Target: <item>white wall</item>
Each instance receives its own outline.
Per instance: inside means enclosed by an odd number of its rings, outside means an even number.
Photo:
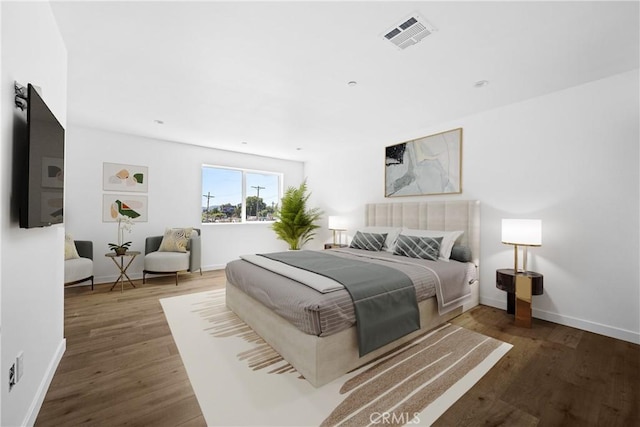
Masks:
[[[4,365],[2,362],[2,331],[1,333],[2,317],[1,315],[2,311],[2,262],[0,261],[0,371]],[[10,98],[10,93],[8,88],[1,84],[0,85],[0,99],[5,99]],[[3,173],[0,173],[0,193],[4,198],[4,187],[6,180]],[[4,123],[4,118],[5,104],[0,101],[0,123]],[[3,8],[0,4],[0,48],[1,50],[2,34],[2,12]],[[2,231],[4,227],[0,226],[0,260],[2,259],[2,244],[1,244],[3,232]],[[4,209],[0,209],[0,224],[4,223],[5,214]],[[0,49],[0,74],[2,73],[3,67],[3,56]],[[2,419],[2,399],[0,395],[0,423]],[[0,152],[0,161],[4,165],[4,152]],[[0,143],[4,141],[5,134],[0,131]],[[0,82],[4,82],[0,75]]]
[[[32,83],[41,87],[45,101],[64,126],[66,122],[67,64],[66,50],[48,3],[44,2],[1,2],[1,84],[2,92],[0,122],[1,154],[0,179],[2,200],[0,217],[1,255],[0,307],[1,339],[0,388],[1,426],[32,425],[65,347],[63,336],[63,249],[64,227],[60,225],[38,229],[19,229],[16,202],[19,195],[12,191],[13,173],[14,131],[25,119],[25,114],[13,106],[13,82]],[[20,351],[24,351],[24,375],[12,390],[8,391],[8,376],[9,368]],[[26,23],[38,31],[26,31]]]
[[[639,76],[636,70],[556,93],[464,118],[432,128],[422,129],[410,135],[402,129],[395,141],[372,141],[370,149],[334,154],[308,162],[305,169],[314,197],[329,214],[347,214],[354,228],[363,222],[363,204],[371,202],[395,202],[418,200],[414,197],[384,199],[384,146],[458,127],[463,127],[463,191],[461,195],[422,197],[418,199],[477,199],[481,201],[481,303],[506,308],[505,294],[495,288],[495,269],[513,266],[513,247],[501,244],[500,223],[502,218],[540,218],[543,223],[543,246],[530,249],[529,269],[544,274],[544,295],[534,297],[533,316],[640,343],[639,229]]]
[[[297,186],[304,178],[304,165],[300,162],[281,160],[140,137],[85,128],[70,125],[67,133],[66,172],[66,195],[65,216],[66,230],[77,239],[94,241],[94,272],[97,283],[115,280],[117,271],[111,260],[103,256],[108,252],[107,243],[117,241],[117,224],[102,222],[102,205],[103,189],[102,178],[103,162],[119,163],[148,166],[148,222],[135,223],[131,234],[125,235],[125,239],[133,242],[131,249],[144,253],[144,241],[147,236],[162,235],[166,227],[200,227],[202,231],[202,269],[221,269],[230,261],[245,253],[286,250],[286,244],[276,238],[268,223],[252,224],[201,224],[201,204],[202,200],[201,167],[205,164],[245,168],[266,171],[280,172],[284,174],[284,187]],[[142,277],[143,257],[137,257],[128,271],[130,277]]]

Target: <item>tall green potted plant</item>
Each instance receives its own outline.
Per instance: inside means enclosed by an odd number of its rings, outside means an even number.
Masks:
[[[317,208],[307,208],[307,202],[310,195],[307,192],[306,180],[298,188],[294,187],[289,187],[286,191],[284,196],[281,200],[281,205],[277,207],[274,216],[277,220],[272,224],[272,228],[276,233],[278,238],[287,242],[290,250],[299,250],[306,243],[312,239],[315,234],[315,230],[321,226],[314,224],[320,218],[323,212]]]

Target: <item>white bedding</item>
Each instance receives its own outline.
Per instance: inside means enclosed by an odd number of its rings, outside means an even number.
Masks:
[[[305,270],[294,267],[281,262],[277,261],[258,255],[249,254],[251,255],[242,255],[239,257],[253,264],[290,278],[306,285],[322,293],[326,293],[344,289],[343,285],[330,278]]]

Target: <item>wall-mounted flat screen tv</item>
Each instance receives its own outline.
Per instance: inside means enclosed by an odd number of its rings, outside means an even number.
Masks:
[[[34,87],[29,83],[28,88],[27,123],[27,142],[24,172],[21,177],[20,217],[20,227],[24,228],[43,227],[63,222],[64,188],[64,144],[65,130]]]

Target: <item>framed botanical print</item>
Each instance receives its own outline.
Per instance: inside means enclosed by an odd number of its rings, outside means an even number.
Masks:
[[[126,216],[137,222],[147,222],[148,220],[147,214],[148,210],[148,199],[146,195],[116,194],[105,194],[103,196],[103,222],[115,222],[119,216]]]

